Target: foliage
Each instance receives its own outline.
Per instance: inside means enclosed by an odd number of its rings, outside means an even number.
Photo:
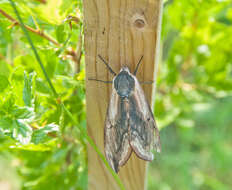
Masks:
[[[52,95],[52,93],[32,52],[28,45],[27,40],[21,30],[17,25],[13,26],[11,21],[2,15],[0,17],[0,67],[1,71],[0,80],[0,149],[0,157],[3,163],[7,163],[10,169],[11,167],[17,178],[6,179],[4,175],[0,176],[0,181],[7,182],[11,188],[18,189],[86,189],[87,180],[86,159],[86,152],[85,143],[79,132],[78,128],[85,128],[85,104],[84,71],[82,68],[80,74],[76,72],[77,63],[72,59],[68,59],[76,50],[77,43],[81,40],[81,17],[78,23],[74,22],[70,25],[69,20],[65,23],[65,18],[76,15],[76,9],[81,10],[82,4],[76,1],[69,1],[68,7],[65,1],[50,1],[44,5],[38,2],[16,1],[18,10],[27,26],[33,28],[50,37],[50,39],[57,40],[57,44],[40,36],[38,33],[30,33],[48,74],[66,107],[71,111],[80,125],[74,126],[67,115],[61,108],[60,100],[55,101]],[[15,14],[8,1],[0,1],[0,9],[12,17],[16,18]],[[17,180],[13,185],[10,180]],[[0,164],[1,169],[5,166]]]
[[[228,190],[232,188],[231,177],[231,168],[232,155],[230,149],[232,145],[231,132],[232,119],[231,115],[232,107],[232,74],[231,49],[232,38],[230,36],[232,27],[231,22],[231,10],[232,5],[230,1],[218,1],[214,0],[206,1],[187,1],[183,0],[175,1],[165,1],[164,8],[162,35],[162,60],[159,66],[155,114],[157,118],[159,127],[161,127],[161,140],[163,152],[158,156],[156,161],[151,164],[148,180],[148,189],[171,190],[176,189],[187,190],[191,189],[208,190],[217,190],[219,189]]]
[[[82,5],[81,1],[67,0],[50,0],[45,4],[38,0],[14,0],[26,26],[36,30],[30,34],[48,74],[61,98],[55,100],[47,82],[30,48],[26,38],[19,26],[8,19],[0,13],[0,168],[5,174],[0,176],[0,188],[6,185],[13,189],[33,190],[40,189],[86,189],[87,179],[87,171],[86,144],[78,128],[85,130],[86,122],[85,116],[84,57],[79,61],[80,55],[82,36]],[[232,41],[230,37],[232,18],[232,5],[229,0],[189,1],[180,0],[176,1],[166,0],[164,4],[161,50],[162,56],[159,66],[155,110],[156,119],[161,130],[162,152],[150,166],[148,178],[148,189],[169,190],[175,189],[224,190],[231,189],[231,167],[232,155],[230,149],[232,145],[230,125],[232,125],[231,111],[232,105],[232,68],[230,48]],[[0,0],[0,9],[16,19],[14,12],[7,0]],[[78,121],[78,126],[74,125],[67,115],[61,108],[60,99]]]

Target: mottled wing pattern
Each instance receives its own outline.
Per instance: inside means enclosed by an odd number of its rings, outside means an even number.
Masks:
[[[113,87],[112,91],[113,90],[108,108],[107,113],[105,124],[104,135],[104,139],[105,153],[107,160],[112,168],[113,168],[115,172],[118,172],[120,166],[124,165],[129,158],[131,154],[132,150],[129,143],[129,132],[128,134],[129,126],[129,114],[128,109],[129,111],[129,106],[128,102],[119,97],[115,89]]]
[[[162,151],[161,150],[159,132],[154,119],[153,114],[148,103],[146,99],[143,91],[136,77],[134,77],[135,81],[135,86],[134,93],[129,99],[129,112],[130,118],[129,116],[130,130],[130,144],[132,147],[137,156],[141,158],[142,159],[150,161],[153,160],[153,155],[151,151],[153,149],[154,149],[158,152]],[[155,138],[154,135],[154,130],[155,132]]]

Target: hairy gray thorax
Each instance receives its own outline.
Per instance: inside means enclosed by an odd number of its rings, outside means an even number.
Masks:
[[[116,90],[118,95],[122,98],[127,98],[131,95],[134,90],[135,85],[135,81],[133,77],[132,77],[130,73],[124,70],[120,72],[115,78],[114,83],[114,87]]]

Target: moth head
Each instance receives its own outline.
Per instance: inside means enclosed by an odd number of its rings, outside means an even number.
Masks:
[[[120,97],[124,98],[128,98],[132,93],[134,89],[135,83],[135,81],[130,72],[128,68],[127,67],[123,67],[120,71],[120,72],[115,78],[113,82],[114,86],[115,89]]]

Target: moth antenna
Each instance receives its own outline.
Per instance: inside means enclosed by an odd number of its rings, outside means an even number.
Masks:
[[[117,75],[109,65],[99,54],[98,56],[103,62],[107,67],[111,73],[115,76]]]
[[[88,78],[88,80],[99,81],[99,82],[108,83],[112,83],[112,81],[105,81],[91,78]]]
[[[138,63],[134,72],[135,77],[138,70],[138,68],[143,58],[143,57],[142,55]]]

